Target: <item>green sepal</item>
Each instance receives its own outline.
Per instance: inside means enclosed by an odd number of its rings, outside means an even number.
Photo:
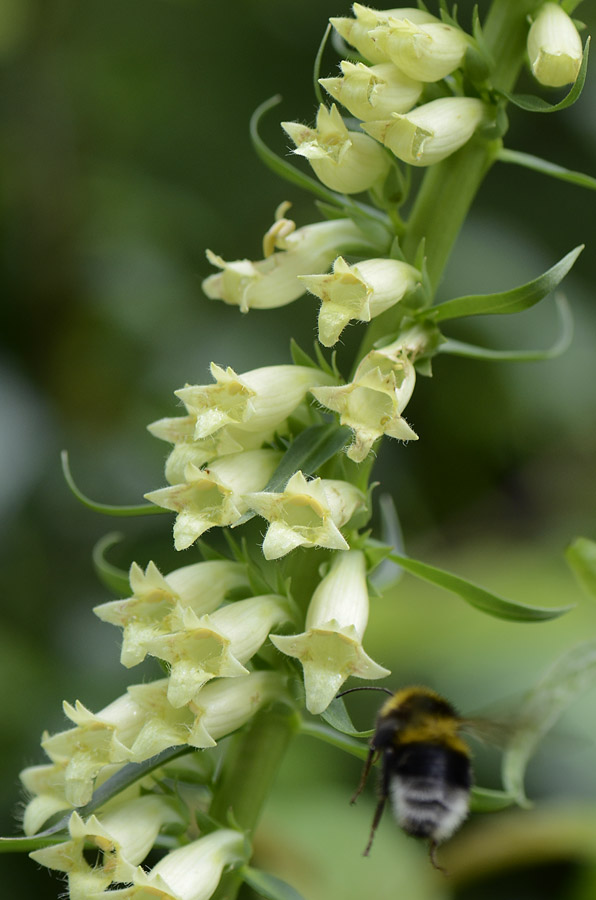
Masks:
[[[525,795],[524,778],[526,767],[539,741],[554,725],[561,715],[578,696],[596,685],[596,641],[588,641],[569,650],[554,663],[534,689],[530,691],[518,712],[517,717],[520,724],[505,748],[502,765],[502,774],[505,790],[514,797],[517,803],[522,806],[531,805]]]
[[[71,473],[69,463],[68,452],[64,449],[61,454],[61,463],[64,478],[69,488],[76,498],[85,506],[100,514],[122,517],[128,517],[157,514],[162,514],[170,511],[149,503],[129,506],[125,505],[113,505],[101,503],[92,500],[80,491],[75,482]]]
[[[560,332],[556,340],[549,348],[542,350],[497,350],[469,344],[453,339],[447,339],[437,347],[436,352],[488,361],[525,362],[533,362],[556,358],[563,354],[570,346],[573,335],[573,319],[569,305],[562,294],[556,294],[555,299],[560,320]]]
[[[490,812],[498,812],[515,804],[515,798],[511,795],[503,791],[477,787],[473,787],[471,791],[470,800],[470,808],[472,812],[477,812],[481,813]]]
[[[467,580],[441,569],[393,552],[388,558],[398,563],[404,569],[419,578],[458,595],[471,606],[496,618],[512,621],[525,622],[545,621],[559,617],[570,610],[573,606],[547,608],[535,607],[502,598]]]
[[[336,731],[352,737],[364,738],[369,737],[374,733],[374,730],[359,731],[355,728],[347,711],[343,698],[335,698],[321,715],[321,718]]]
[[[105,555],[106,551],[123,539],[123,535],[116,532],[111,532],[97,541],[92,552],[92,559],[95,571],[100,581],[117,597],[127,597],[130,593],[129,576],[127,572],[113,565],[106,560]]]
[[[569,271],[584,248],[584,245],[579,245],[567,254],[547,271],[534,280],[505,292],[480,295],[469,295],[447,301],[418,314],[437,322],[477,315],[511,314],[520,312],[533,306],[550,293],[562,280]]]
[[[294,888],[286,882],[271,874],[249,866],[245,865],[238,870],[238,873],[244,882],[248,885],[259,895],[267,900],[304,900],[303,896]]]
[[[318,363],[303,350],[293,338],[291,338],[290,345],[290,351],[293,363],[297,366],[311,367],[312,368],[318,369],[319,367]]]
[[[586,77],[590,42],[589,36],[584,45],[582,62],[576,80],[567,95],[559,102],[555,104],[549,103],[539,96],[523,94],[513,94],[503,91],[498,92],[516,106],[528,112],[549,113],[565,109],[577,101],[583,89]]]
[[[596,190],[596,178],[592,176],[574,170],[570,170],[536,156],[519,151],[512,150],[507,148],[501,148],[498,152],[497,161],[518,165],[548,176],[592,190]]]
[[[568,547],[565,552],[566,560],[580,584],[591,597],[596,599],[596,542],[583,537],[578,537]]]

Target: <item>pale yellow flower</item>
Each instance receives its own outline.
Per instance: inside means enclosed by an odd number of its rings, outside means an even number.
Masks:
[[[358,118],[365,121],[382,119],[391,116],[393,112],[403,113],[409,111],[416,103],[421,95],[423,86],[421,82],[411,79],[391,63],[383,63],[368,67],[362,63],[354,64],[345,60],[340,63],[343,77],[319,79],[319,83],[339,102]]]
[[[359,551],[340,552],[334,557],[330,571],[320,583],[312,597],[305,623],[306,630],[302,634],[290,636],[271,636],[271,640],[280,651],[299,660],[303,667],[307,709],[314,714],[319,714],[325,710],[347,678],[353,676],[369,679],[383,678],[391,672],[374,662],[363,650],[362,640],[368,619],[369,605],[364,554]]]
[[[540,8],[529,30],[527,41],[528,56],[533,74],[540,83],[547,86],[560,87],[575,81],[581,65],[583,54],[580,36],[572,20],[558,3],[546,2]]]

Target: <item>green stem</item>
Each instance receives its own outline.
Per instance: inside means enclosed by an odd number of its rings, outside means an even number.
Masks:
[[[496,159],[501,148],[501,141],[487,141],[477,137],[456,153],[427,169],[410,214],[402,246],[406,259],[413,263],[422,240],[424,240],[427,268],[431,290],[435,291],[460,230],[485,176]],[[487,45],[495,60],[492,76],[493,86],[503,90],[512,90],[523,62],[528,25],[527,17],[538,5],[537,0],[494,0],[485,24],[484,32]],[[397,305],[377,318],[369,327],[359,354],[360,359],[378,339],[396,330],[402,312]]]
[[[293,711],[276,709],[257,713],[249,728],[235,736],[227,750],[222,771],[216,785],[209,815],[224,826],[230,821],[231,827],[237,826],[251,835],[257,824],[263,807],[291,738],[298,732],[300,725],[297,715]],[[242,882],[237,872],[231,872],[224,876],[213,900],[234,900]]]

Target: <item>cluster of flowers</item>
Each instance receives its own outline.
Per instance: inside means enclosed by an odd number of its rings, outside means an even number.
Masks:
[[[121,661],[127,668],[139,664],[148,653],[170,664],[170,676],[150,683],[130,686],[125,694],[95,715],[78,702],[73,706],[65,702],[64,711],[75,727],[43,738],[42,746],[52,763],[24,769],[20,778],[30,797],[24,813],[24,832],[34,835],[51,816],[88,804],[94,791],[128,762],[143,762],[166,749],[184,745],[205,750],[246,723],[262,707],[276,701],[288,704],[287,677],[280,671],[247,669],[246,665],[269,638],[282,653],[302,661],[308,707],[314,714],[324,710],[348,676],[381,678],[390,673],[370,659],[361,646],[368,615],[365,557],[359,550],[339,554],[312,597],[303,634],[278,636],[269,632],[293,620],[291,602],[285,597],[272,594],[225,602],[230,592],[250,593],[245,565],[230,561],[208,561],[180,568],[163,577],[152,562],[144,572],[134,563],[129,574],[133,597],[100,605],[94,611],[103,620],[123,629]],[[84,819],[75,809],[69,820],[70,840],[31,853],[36,862],[67,874],[71,900],[99,897],[140,897],[151,888],[151,896],[209,898],[224,867],[246,859],[242,835],[230,829],[219,830],[167,854],[149,873],[140,866],[163,828],[183,832],[188,826],[188,813],[176,797],[155,790],[165,773],[157,770],[104,805],[100,813]],[[102,864],[90,866],[83,852],[91,845],[101,854]],[[114,883],[128,884],[126,888],[109,890]]]
[[[351,547],[341,531],[366,504],[366,496],[349,481],[305,477],[302,471],[294,472],[281,491],[267,489],[282,457],[275,439],[309,424],[308,394],[354,432],[347,454],[356,464],[363,461],[383,434],[407,441],[417,437],[402,415],[416,385],[414,363],[426,351],[427,333],[407,319],[398,337],[361,358],[349,383],[315,366],[269,366],[241,373],[212,364],[213,384],[187,385],[177,392],[187,414],[151,424],[150,432],[173,445],[164,469],[168,486],[145,495],[153,503],[176,512],[174,540],[177,550],[187,549],[209,528],[238,525],[252,512],[268,520],[262,555],[268,560],[279,559],[298,547],[322,547],[336,552],[312,596],[301,634],[291,598],[277,593],[252,596],[246,565],[221,559],[188,565],[163,576],[152,562],[144,572],[134,563],[129,574],[132,597],[100,605],[95,611],[100,618],[123,629],[121,663],[132,668],[150,654],[167,664],[169,676],[147,684],[138,684],[98,713],[65,702],[64,710],[74,727],[41,740],[51,763],[27,768],[20,774],[29,798],[24,815],[24,833],[34,835],[54,815],[71,812],[68,841],[33,852],[33,859],[67,875],[71,900],[99,897],[208,900],[225,869],[248,858],[243,835],[230,828],[219,829],[168,853],[150,872],[140,866],[163,829],[188,833],[188,812],[177,798],[158,789],[164,774],[159,769],[123,791],[86,819],[77,811],[89,802],[95,790],[128,763],[141,763],[170,747],[209,748],[248,722],[258,709],[275,701],[291,702],[284,668],[260,670],[250,662],[270,641],[281,653],[302,663],[307,709],[315,715],[324,711],[349,675],[373,680],[390,674],[363,651],[362,641],[368,618],[365,554]],[[361,121],[361,131],[349,131],[336,107],[319,109],[316,130],[288,121],[282,125],[325,186],[347,194],[375,188],[385,179],[393,162],[385,147],[406,164],[425,166],[440,161],[468,141],[485,117],[485,105],[479,97],[447,96],[420,103],[427,85],[449,78],[462,65],[473,38],[419,9],[374,10],[354,3],[355,18],[331,19],[336,31],[371,64],[341,62],[342,77],[321,79],[324,88]],[[342,254],[366,255],[378,249],[349,217],[296,229],[283,203],[263,241],[264,260],[227,262],[209,251],[209,260],[221,270],[204,281],[206,295],[247,310],[287,305],[307,291],[321,299],[317,333],[323,346],[332,347],[350,321],[367,322],[419,290],[423,273],[402,260],[372,257],[350,266]],[[575,79],[582,59],[576,27],[556,3],[544,3],[530,29],[527,48],[534,73],[543,84],[559,85]],[[83,853],[95,847],[100,864],[90,865]]]

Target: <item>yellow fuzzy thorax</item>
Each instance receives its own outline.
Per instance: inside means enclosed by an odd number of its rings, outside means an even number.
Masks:
[[[461,721],[449,703],[439,694],[428,688],[415,686],[406,688],[396,692],[381,708],[379,715],[380,720],[399,714],[403,716],[403,723],[396,731],[394,741],[396,746],[402,746],[409,743],[431,743],[445,746],[468,757],[470,753],[469,747],[459,736],[458,732],[461,725]],[[435,711],[428,711],[428,700],[437,702],[440,708]]]

